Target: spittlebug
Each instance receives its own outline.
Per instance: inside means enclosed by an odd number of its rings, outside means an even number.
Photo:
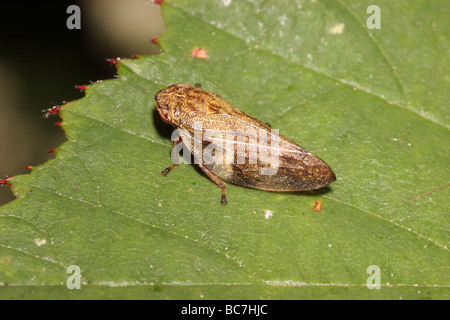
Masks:
[[[252,188],[270,191],[307,191],[321,188],[336,180],[335,175],[332,170],[323,160],[276,132],[267,124],[239,110],[217,95],[213,93],[205,91],[198,86],[194,87],[187,84],[174,84],[158,92],[155,97],[157,109],[163,121],[179,129],[179,137],[173,140],[174,147],[183,142],[185,146],[193,156],[195,162],[222,190],[221,204],[226,204],[226,185],[221,179],[236,184]],[[165,176],[180,163],[175,160],[173,165],[161,172]],[[173,158],[177,159],[177,155],[172,154]]]

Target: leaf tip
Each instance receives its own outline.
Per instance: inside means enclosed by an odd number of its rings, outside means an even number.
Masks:
[[[78,85],[76,86],[75,87],[75,88],[81,91],[85,92],[87,89],[87,85]]]
[[[9,180],[11,179],[11,177],[7,177],[1,180],[0,181],[0,185],[6,185],[10,187],[11,187],[11,184]]]
[[[117,68],[119,65],[120,58],[116,58],[114,59],[107,59],[108,62],[115,65]]]
[[[60,114],[60,110],[65,103],[64,101],[62,105],[55,106],[49,109],[43,110],[41,111],[44,112],[44,117],[47,118],[51,116],[52,115],[58,115]]]

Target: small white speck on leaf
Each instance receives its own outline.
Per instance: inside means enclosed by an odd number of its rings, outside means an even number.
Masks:
[[[264,210],[265,215],[265,219],[269,219],[272,218],[273,214],[273,211],[272,211],[268,209]]]
[[[222,4],[226,7],[228,7],[232,2],[232,0],[222,0]]]
[[[344,30],[345,26],[343,23],[339,23],[341,24],[336,25],[333,27],[329,29],[329,33],[332,34],[342,34]]]
[[[46,243],[46,239],[43,239],[38,238],[34,239],[35,244],[39,247],[45,244]]]

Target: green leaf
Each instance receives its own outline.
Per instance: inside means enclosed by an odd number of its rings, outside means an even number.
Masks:
[[[448,296],[448,256],[449,150],[449,6],[448,1],[383,1],[378,4],[381,10],[381,29],[367,29],[369,1],[285,1],[164,1],[163,12],[168,29],[160,41],[164,54],[120,61],[119,78],[89,85],[86,97],[63,107],[61,115],[68,141],[56,149],[57,158],[33,169],[31,174],[18,176],[10,180],[18,199],[0,208],[0,284],[0,298],[67,298],[238,299],[368,298],[440,299]],[[227,184],[228,206],[220,205],[220,189],[193,165],[182,164],[165,178],[160,172],[170,164],[171,128],[162,122],[155,110],[154,94],[172,83],[198,83],[206,90],[215,92],[243,111],[279,129],[281,133],[325,160],[334,169],[338,180],[324,191],[307,193],[271,193]],[[81,290],[69,290],[66,285],[71,264],[81,269]],[[367,267],[378,266],[381,288],[369,290]],[[206,48],[209,59],[197,59],[190,55],[193,48]],[[323,201],[323,211],[313,211],[314,201]]]

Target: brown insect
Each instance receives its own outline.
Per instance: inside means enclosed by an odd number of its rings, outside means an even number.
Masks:
[[[335,175],[332,170],[323,160],[276,132],[267,124],[239,110],[217,95],[203,90],[198,86],[194,87],[187,84],[176,84],[168,87],[158,92],[155,97],[157,109],[163,121],[179,129],[180,136],[173,140],[174,147],[183,142],[185,146],[193,156],[195,162],[222,190],[222,204],[226,204],[226,185],[221,179],[240,185],[252,188],[271,191],[307,191],[321,188],[336,180]],[[178,154],[172,154],[175,163],[161,172],[165,176],[179,164]]]

